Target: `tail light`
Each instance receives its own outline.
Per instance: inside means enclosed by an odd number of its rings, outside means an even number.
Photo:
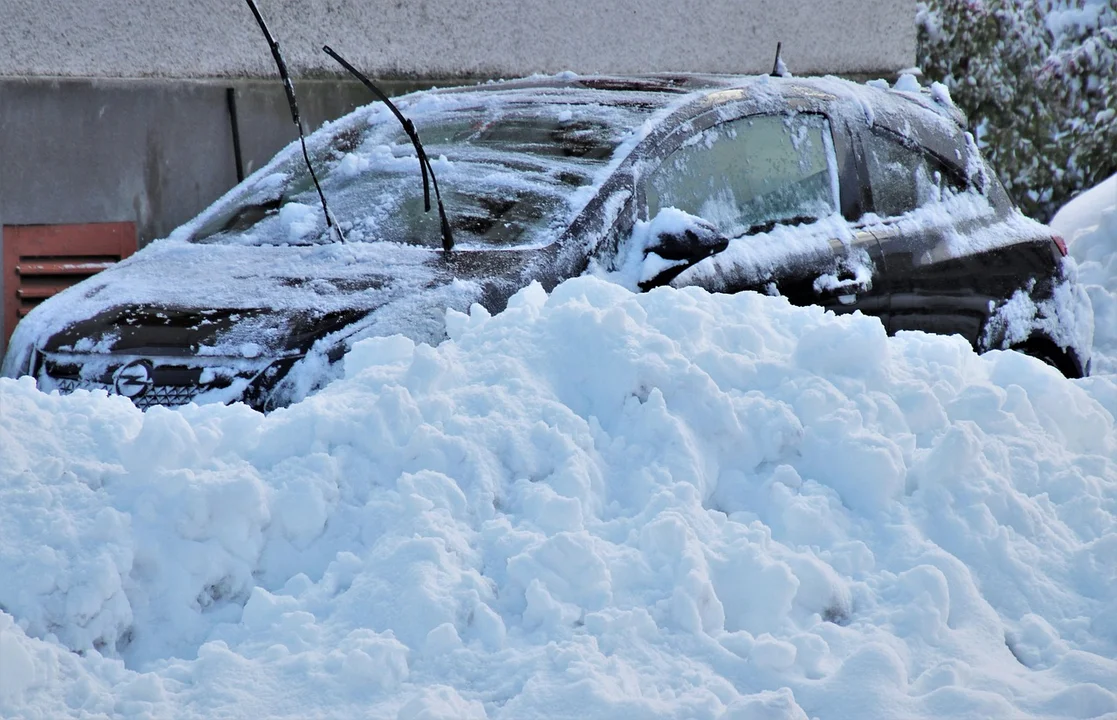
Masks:
[[[1052,239],[1058,249],[1060,253],[1063,257],[1067,256],[1068,252],[1067,246],[1065,240],[1061,236],[1056,234],[1052,234]]]

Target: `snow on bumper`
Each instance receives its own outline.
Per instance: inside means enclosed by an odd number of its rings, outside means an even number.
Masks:
[[[1077,265],[1072,258],[1064,258],[1050,296],[1038,301],[1033,297],[1034,283],[1025,290],[1017,290],[1009,300],[994,309],[986,324],[980,343],[981,350],[1006,349],[1018,346],[1039,335],[1050,339],[1062,350],[1073,356],[1085,375],[1088,370],[1094,334],[1094,316],[1090,299],[1085,289],[1077,281]]]

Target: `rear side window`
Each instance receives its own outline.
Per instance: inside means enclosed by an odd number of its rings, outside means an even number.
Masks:
[[[710,221],[723,233],[731,237],[769,228],[776,223],[812,221],[837,212],[838,190],[833,147],[828,121],[822,115],[800,114],[792,116],[772,115],[753,116],[717,125],[689,139],[666,159],[647,181],[645,191],[649,218],[665,207],[674,207]]]
[[[882,216],[897,216],[926,205],[943,200],[944,194],[962,192],[966,186],[951,169],[927,152],[889,134],[879,132],[866,135],[866,164],[869,175],[874,212]]]

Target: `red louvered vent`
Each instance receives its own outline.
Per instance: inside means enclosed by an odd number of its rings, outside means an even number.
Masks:
[[[132,222],[78,224],[3,226],[3,329],[5,344],[20,319],[39,303],[64,289],[89,277],[130,255],[137,249],[135,226]]]

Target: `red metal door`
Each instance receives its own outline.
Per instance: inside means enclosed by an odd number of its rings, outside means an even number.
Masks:
[[[135,252],[137,248],[135,225],[131,222],[77,224],[3,226],[3,333],[4,345],[20,319],[43,300],[93,275]]]

